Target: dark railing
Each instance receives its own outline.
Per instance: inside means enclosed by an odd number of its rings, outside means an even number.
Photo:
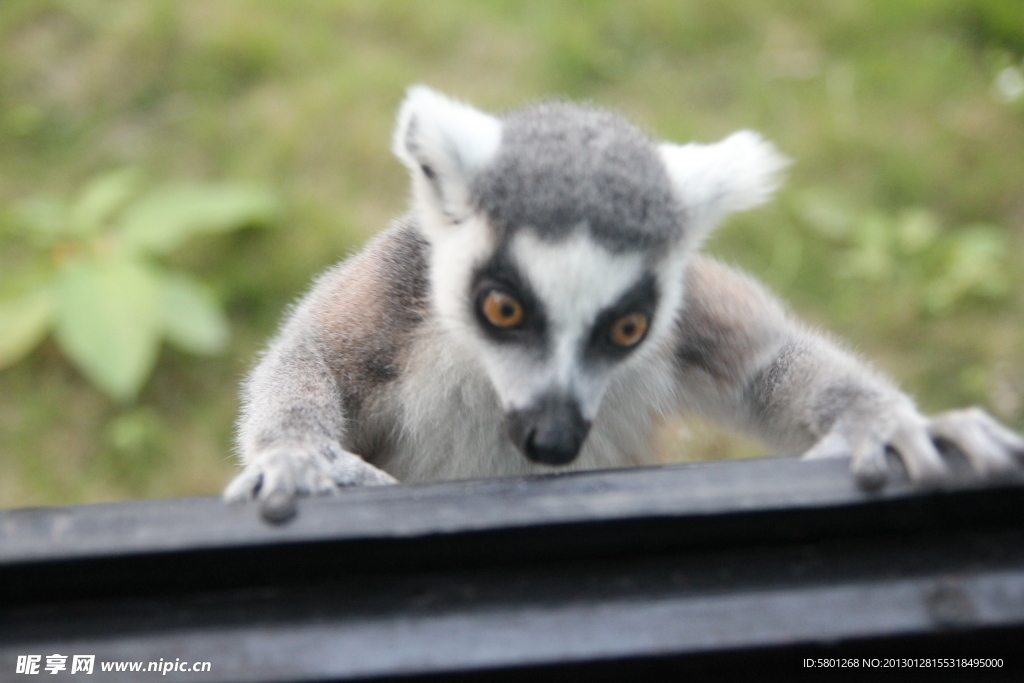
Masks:
[[[512,479],[347,490],[335,498],[302,501],[296,519],[278,527],[261,522],[254,506],[226,507],[215,497],[0,511],[0,680],[33,680],[21,673],[35,654],[41,676],[51,654],[68,657],[60,676],[71,676],[73,655],[94,655],[95,681],[157,680],[148,663],[167,670],[164,681],[309,681],[401,677],[518,680],[680,680],[747,671],[760,677],[964,680],[1020,677],[1024,660],[1024,484],[1018,480],[985,487],[966,479],[941,490],[915,491],[899,480],[875,494],[857,490],[843,462],[765,459]],[[142,673],[102,671],[121,662],[141,662]],[[211,663],[206,673],[180,670],[197,662]]]

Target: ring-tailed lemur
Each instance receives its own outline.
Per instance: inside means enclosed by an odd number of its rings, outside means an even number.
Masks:
[[[324,273],[292,313],[244,386],[238,445],[245,467],[224,492],[228,501],[256,497],[288,505],[295,494],[323,494],[351,485],[494,476],[643,464],[653,459],[652,437],[659,417],[682,411],[699,412],[753,434],[775,449],[814,457],[850,456],[852,473],[868,487],[885,481],[887,447],[898,453],[913,481],[936,481],[947,471],[932,439],[955,443],[981,475],[997,475],[1017,468],[1024,441],[977,408],[925,418],[905,394],[833,343],[798,324],[756,281],[696,252],[702,240],[723,216],[764,203],[778,186],[786,160],[755,133],[743,131],[712,145],[657,143],[625,120],[604,110],[561,102],[542,103],[495,117],[421,86],[411,88],[399,114],[392,149],[412,173],[413,210],[355,256]]]

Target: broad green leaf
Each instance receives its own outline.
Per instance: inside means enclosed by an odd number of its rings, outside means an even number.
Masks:
[[[79,261],[68,266],[58,277],[56,338],[67,355],[95,385],[116,401],[127,402],[134,398],[149,374],[156,360],[162,328],[162,292],[158,278],[140,262],[121,259],[108,261]]]
[[[0,369],[12,365],[20,360],[32,350],[41,341],[52,325],[54,313],[54,300],[52,288],[48,286],[41,286],[15,297],[0,300]]]
[[[279,205],[274,193],[260,187],[236,185],[202,185],[169,187],[153,191],[140,199],[126,210],[121,227],[121,234],[126,246],[158,254],[168,253],[194,234],[225,232],[240,228],[248,224],[269,222],[278,213]]]
[[[140,175],[132,169],[122,169],[102,175],[86,186],[71,208],[70,219],[76,231],[83,234],[89,234],[96,231],[112,219],[116,212],[123,207],[132,196],[137,193],[140,185]]]
[[[204,284],[182,272],[170,272],[165,275],[163,285],[163,320],[168,341],[185,351],[201,355],[212,355],[222,352],[227,346],[229,331],[227,320],[211,292]]]

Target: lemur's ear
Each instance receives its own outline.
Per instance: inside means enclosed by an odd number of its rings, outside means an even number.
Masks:
[[[500,145],[502,132],[501,123],[497,118],[449,98],[424,86],[413,86],[408,91],[399,113],[393,140],[393,151],[412,173],[415,199],[418,205],[437,209],[450,221],[459,221],[469,214],[469,185],[473,177],[493,159]]]
[[[766,202],[782,184],[784,170],[790,161],[775,149],[773,145],[752,131],[739,131],[717,143],[707,145],[695,144],[677,145],[663,142],[659,149],[677,194],[687,211],[691,226],[700,231],[709,232],[720,219],[729,214],[751,208]]]

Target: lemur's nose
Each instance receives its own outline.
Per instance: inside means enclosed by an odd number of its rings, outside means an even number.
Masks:
[[[561,429],[546,429],[542,427],[532,432],[526,442],[524,452],[529,459],[535,462],[550,465],[564,465],[573,461],[577,455],[582,444],[580,436]]]
[[[568,464],[576,458],[590,428],[590,422],[584,419],[576,401],[570,397],[548,395],[541,398],[530,408],[513,411],[507,416],[509,436],[516,445],[531,461],[554,466]]]

